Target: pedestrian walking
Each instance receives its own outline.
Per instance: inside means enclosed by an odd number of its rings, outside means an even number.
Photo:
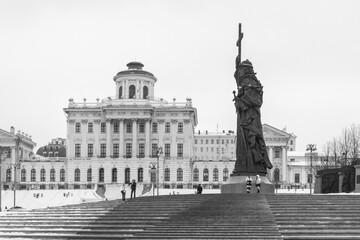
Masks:
[[[253,181],[251,177],[249,175],[246,179],[246,189],[247,193],[250,193],[252,185],[252,181]]]
[[[136,195],[136,182],[134,178],[131,184],[131,199],[133,198],[133,194],[135,199]]]
[[[259,175],[256,175],[255,185],[257,189],[257,193],[260,193],[261,181],[261,179]]]
[[[202,191],[203,189],[200,183],[197,188],[197,194],[202,194]]]
[[[122,193],[122,201],[125,201],[126,193],[126,188],[124,183],[122,186],[121,195]]]

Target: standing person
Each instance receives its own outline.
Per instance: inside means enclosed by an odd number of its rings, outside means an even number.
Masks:
[[[246,189],[247,193],[250,193],[252,185],[252,181],[253,181],[251,177],[249,175],[246,179]]]
[[[261,192],[260,191],[261,181],[261,179],[259,175],[256,175],[256,177],[255,184],[257,189],[257,193]]]
[[[197,194],[202,194],[202,191],[203,189],[200,183],[197,188]]]
[[[134,199],[136,196],[136,183],[134,178],[131,184],[131,198],[133,198],[133,193],[134,195]]]
[[[123,183],[121,192],[122,196],[122,201],[125,201],[126,192],[125,183],[124,185]]]

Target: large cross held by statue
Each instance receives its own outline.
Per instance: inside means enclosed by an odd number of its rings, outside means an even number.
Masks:
[[[239,23],[239,38],[237,42],[238,50],[239,63],[241,63],[241,41],[243,37],[243,33],[241,31],[241,23]]]

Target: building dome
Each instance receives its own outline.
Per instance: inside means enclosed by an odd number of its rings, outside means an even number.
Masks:
[[[134,74],[141,75],[149,76],[155,79],[156,79],[153,74],[147,71],[142,70],[142,68],[145,66],[140,62],[132,61],[134,62],[130,62],[126,65],[128,68],[128,70],[126,70],[118,72],[116,76],[114,76],[114,81],[121,76]]]
[[[36,154],[44,157],[66,157],[66,150],[65,139],[57,138],[58,139],[53,139],[52,142],[45,146],[40,147],[37,151]]]

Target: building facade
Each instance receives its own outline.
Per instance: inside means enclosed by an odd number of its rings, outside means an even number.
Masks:
[[[21,177],[25,176],[30,173],[24,172],[24,162],[30,161],[33,157],[33,150],[37,144],[32,141],[32,136],[20,131],[15,134],[15,128],[11,127],[9,132],[2,129],[0,129],[0,159],[1,163],[0,174],[0,180],[4,190],[9,189],[14,187],[14,178],[18,182]],[[19,174],[20,171],[23,175],[19,176],[18,172]]]
[[[206,188],[219,188],[229,177],[233,170],[236,157],[236,136],[234,131],[224,131],[217,133],[194,131],[197,124],[197,109],[192,105],[192,101],[189,97],[183,102],[178,102],[175,98],[169,102],[155,97],[155,86],[157,79],[153,74],[143,69],[144,65],[139,62],[129,62],[127,70],[121,71],[113,78],[115,92],[115,96],[90,102],[85,99],[80,103],[70,99],[67,107],[63,109],[66,115],[67,130],[65,139],[58,138],[53,140],[46,146],[39,148],[36,156],[31,154],[35,143],[31,142],[28,149],[29,158],[23,158],[19,171],[19,186],[23,189],[81,189],[94,188],[98,185],[119,186],[124,183],[130,183],[134,178],[137,182],[147,184],[156,183],[156,168],[159,172],[159,186],[166,188],[192,188],[200,183]],[[274,166],[268,173],[268,177],[271,181],[279,183],[284,186],[292,181],[288,160],[288,152],[295,151],[296,147],[296,136],[268,125],[264,123],[263,128],[264,136],[270,159]]]

